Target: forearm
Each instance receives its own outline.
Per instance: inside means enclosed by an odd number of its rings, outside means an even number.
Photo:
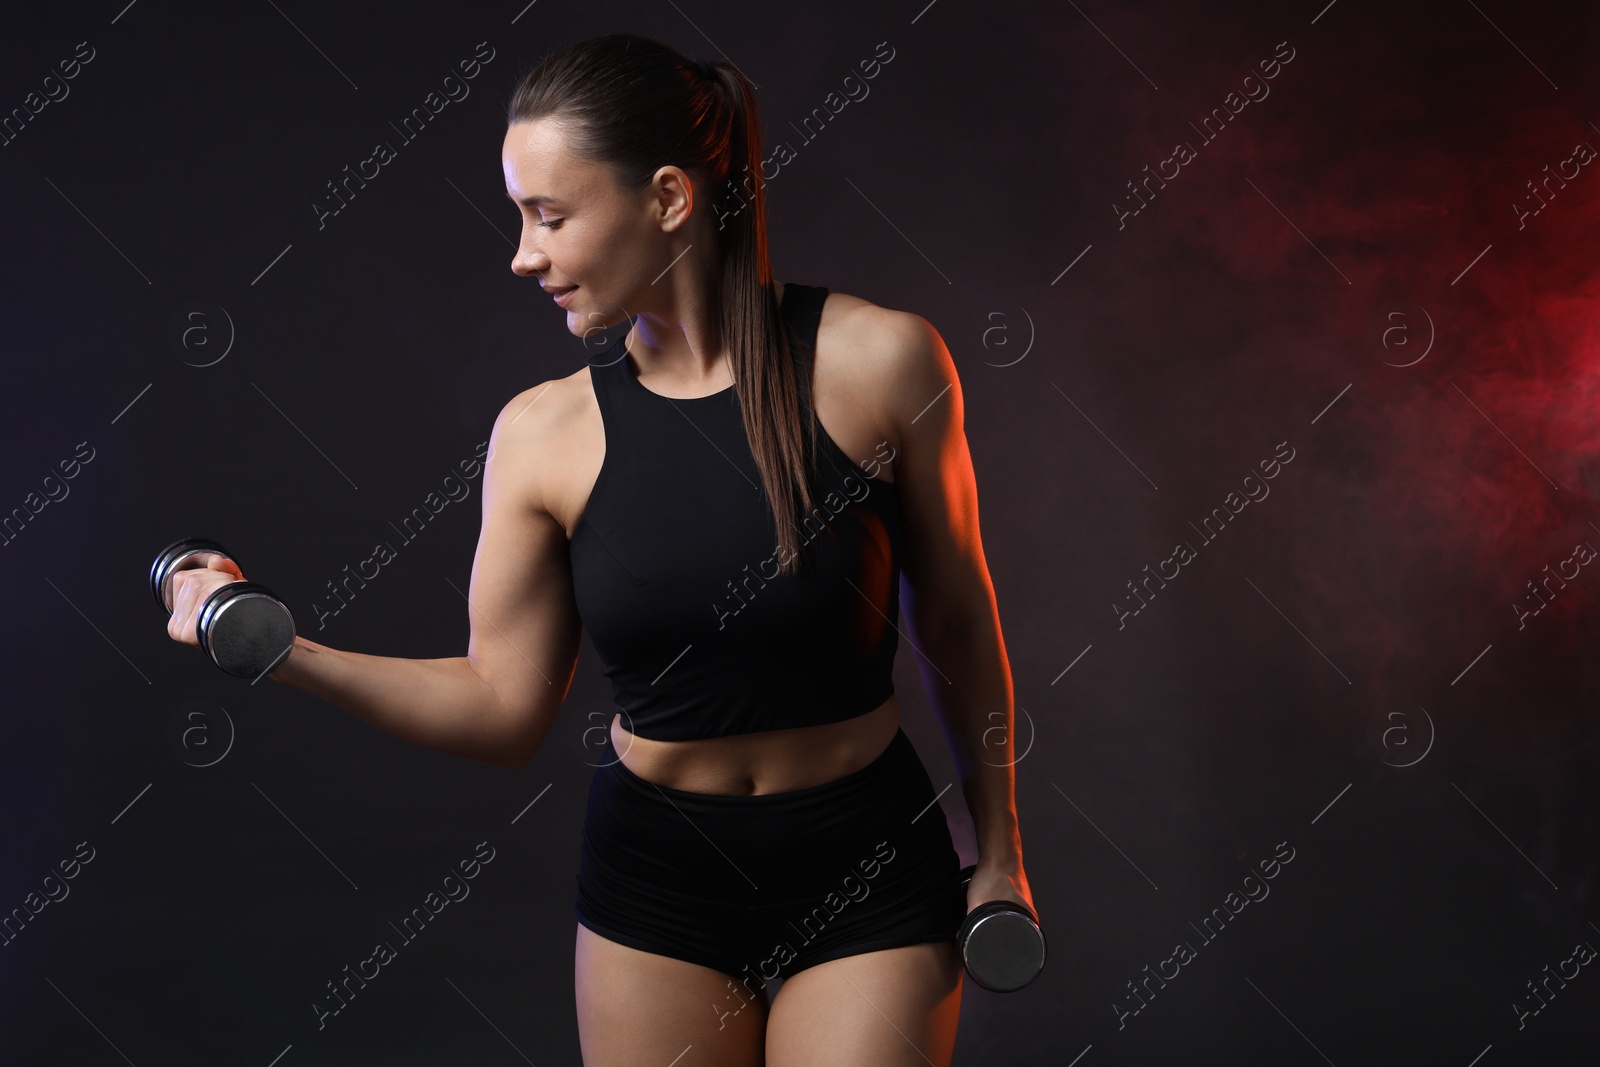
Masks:
[[[924,657],[918,662],[924,684],[951,744],[966,803],[974,825],[981,863],[1011,866],[1021,862],[1021,842],[1015,805],[1013,684],[997,617],[975,612],[945,623],[919,641]]]
[[[510,749],[507,720],[494,689],[477,674],[468,658],[418,659],[375,656],[340,650],[297,636],[290,656],[268,677],[319,696],[401,739],[428,748],[504,766]]]

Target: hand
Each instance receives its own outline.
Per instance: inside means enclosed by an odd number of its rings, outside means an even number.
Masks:
[[[188,567],[174,571],[168,578],[170,598],[173,608],[167,624],[167,632],[174,641],[198,646],[197,617],[201,606],[216,589],[235,581],[243,581],[244,577],[237,564],[223,556],[211,555],[207,559],[204,567]]]
[[[1020,855],[1003,862],[986,862],[980,859],[967,886],[967,909],[969,913],[981,904],[991,900],[1004,899],[1023,904],[1038,918],[1038,912],[1034,905],[1032,896]]]

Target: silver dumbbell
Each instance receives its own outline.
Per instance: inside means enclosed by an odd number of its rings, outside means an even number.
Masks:
[[[263,585],[248,581],[234,581],[215,590],[203,603],[197,615],[197,635],[200,646],[216,665],[232,676],[255,680],[281,662],[293,648],[295,625],[289,609]],[[150,570],[150,588],[157,602],[170,617],[172,612],[171,577],[176,571],[205,566],[211,556],[234,559],[219,543],[197,537],[174,541],[158,554]]]

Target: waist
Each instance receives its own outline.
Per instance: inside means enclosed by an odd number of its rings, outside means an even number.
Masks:
[[[867,713],[846,720],[812,726],[688,740],[667,741],[643,738],[627,731],[620,713],[614,717],[610,730],[612,746],[626,769],[638,778],[671,789],[704,794],[744,796],[787,792],[826,784],[863,769],[884,752],[901,727],[897,697],[892,694],[882,705]]]

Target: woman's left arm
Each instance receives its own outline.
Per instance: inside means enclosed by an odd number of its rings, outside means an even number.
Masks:
[[[964,401],[954,363],[940,335],[925,319],[911,313],[887,312],[882,319],[894,341],[881,366],[887,419],[898,440],[893,470],[904,519],[901,593],[925,688],[941,720],[951,746],[976,835],[980,858],[968,889],[969,909],[986,900],[1008,898],[1034,907],[1023,864],[1014,792],[1013,686],[994,593],[981,542],[975,476],[964,430]]]

